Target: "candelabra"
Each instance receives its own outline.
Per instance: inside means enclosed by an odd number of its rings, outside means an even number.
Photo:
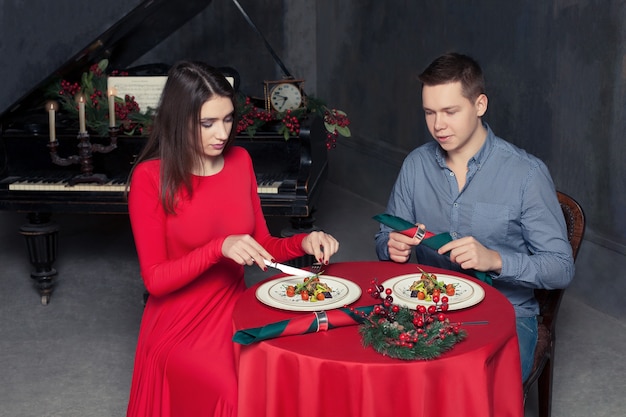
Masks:
[[[69,185],[74,185],[78,183],[97,183],[102,184],[108,181],[106,175],[94,173],[93,158],[93,153],[108,153],[117,148],[118,127],[109,127],[109,137],[110,141],[108,145],[104,145],[95,143],[91,143],[89,134],[86,132],[79,132],[78,137],[79,141],[78,145],[78,154],[67,157],[60,157],[57,152],[59,144],[57,140],[50,141],[48,145],[52,161],[55,165],[66,166],[73,164],[80,164],[81,174],[76,175],[68,181]]]

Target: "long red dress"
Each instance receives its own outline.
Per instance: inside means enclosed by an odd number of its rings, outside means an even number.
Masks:
[[[175,216],[166,214],[161,204],[159,194],[159,178],[160,160],[145,161],[137,166],[132,177],[129,198],[129,211],[142,277],[150,296],[146,305],[140,328],[127,415],[131,417],[159,417],[237,416],[237,387],[234,357],[232,314],[234,304],[245,288],[243,267],[222,255],[221,248],[225,237],[235,234],[251,234],[278,262],[304,255],[301,244],[305,235],[299,234],[289,238],[275,238],[270,235],[261,209],[251,160],[245,149],[233,147],[226,153],[223,171],[211,176],[193,176],[193,197],[182,192]]]

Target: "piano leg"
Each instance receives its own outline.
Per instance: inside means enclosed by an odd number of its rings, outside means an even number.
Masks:
[[[299,233],[305,232],[306,233],[311,231],[318,230],[314,225],[316,218],[311,215],[304,217],[291,217],[290,220],[293,229]]]
[[[59,226],[54,222],[50,220],[51,215],[48,213],[29,213],[27,217],[30,222],[21,226],[20,233],[25,237],[31,264],[36,268],[31,274],[31,278],[35,280],[41,299],[42,305],[47,305],[50,299],[54,283],[53,281],[58,272],[51,266],[56,259],[58,244],[57,236],[58,237]]]

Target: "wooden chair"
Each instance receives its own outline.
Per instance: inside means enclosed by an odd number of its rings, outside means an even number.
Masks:
[[[552,290],[536,289],[535,294],[540,306],[540,312],[538,330],[538,340],[535,352],[533,370],[523,386],[525,401],[531,387],[537,382],[539,417],[550,417],[551,413],[552,385],[553,362],[555,350],[555,327],[557,315],[564,292],[564,289]],[[568,239],[572,247],[573,257],[575,261],[584,236],[585,226],[584,212],[580,206],[572,197],[557,191],[557,195],[564,215],[567,228]]]

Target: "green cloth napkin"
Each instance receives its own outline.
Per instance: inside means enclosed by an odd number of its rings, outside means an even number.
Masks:
[[[415,225],[401,218],[385,213],[373,216],[373,219],[399,232],[409,231],[408,236],[412,237],[415,233],[411,230],[414,229]],[[445,232],[431,236],[422,240],[421,243],[434,250],[438,250],[440,247],[453,240],[449,233]],[[478,279],[492,286],[492,278],[486,273],[481,271],[471,270],[470,272]]]
[[[388,226],[397,231],[403,231],[414,228],[416,225],[401,218],[396,216],[385,213],[377,214],[377,215],[373,216],[373,219]]]
[[[373,310],[374,306],[366,306],[352,309],[347,307],[336,309],[312,313],[295,317],[277,322],[254,328],[243,329],[236,332],[232,340],[237,343],[245,345],[269,339],[286,336],[303,334],[329,330],[339,327],[361,324],[364,320],[364,315],[367,316]]]

